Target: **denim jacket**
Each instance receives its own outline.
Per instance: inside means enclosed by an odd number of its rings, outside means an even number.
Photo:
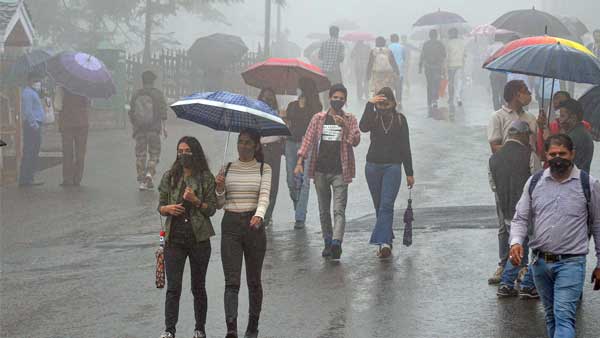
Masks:
[[[190,219],[195,237],[197,242],[205,241],[215,234],[210,218],[216,213],[215,178],[208,170],[198,176],[181,178],[175,188],[171,188],[171,172],[167,170],[162,179],[159,188],[159,202],[158,211],[163,206],[174,204],[178,204],[183,202],[183,192],[187,186],[191,187],[195,194],[202,202],[207,204],[207,208],[202,208],[194,207],[190,214]],[[173,217],[174,216],[166,216],[165,229],[166,234],[165,239],[168,243]]]

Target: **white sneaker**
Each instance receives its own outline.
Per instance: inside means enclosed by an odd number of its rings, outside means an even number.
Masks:
[[[146,182],[141,182],[139,186],[139,190],[142,191],[148,190],[148,186],[147,186]]]
[[[381,244],[381,251],[380,258],[386,258],[390,257],[392,253],[392,249],[391,245],[387,244],[383,244],[382,246]]]
[[[147,174],[145,178],[146,188],[149,189],[153,189],[154,187],[152,176],[149,174]]]
[[[160,338],[174,338],[173,334],[169,332],[163,332],[165,333],[161,334]]]

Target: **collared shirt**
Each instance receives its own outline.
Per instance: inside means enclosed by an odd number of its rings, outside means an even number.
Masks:
[[[508,131],[512,122],[517,120],[521,120],[527,122],[532,132],[532,136],[530,142],[532,150],[536,151],[536,140],[534,135],[537,135],[537,120],[535,116],[527,112],[518,113],[511,110],[508,107],[504,106],[492,115],[487,131],[489,143],[497,142],[504,145],[508,138]]]
[[[35,90],[28,86],[23,89],[21,96],[21,108],[24,120],[28,123],[28,125],[35,129],[38,129],[44,121],[45,112],[39,95]]]
[[[360,132],[356,118],[350,114],[344,113],[343,116],[347,127],[342,129],[342,139],[340,157],[342,168],[342,175],[345,183],[351,183],[355,175],[355,161],[353,149],[360,143]],[[312,118],[302,143],[302,145],[298,152],[298,156],[306,158],[309,151],[313,152],[309,166],[308,178],[313,178],[316,170],[316,166],[318,158],[318,154],[321,137],[323,133],[323,126],[326,120],[328,112],[322,112],[317,114]]]
[[[344,49],[344,45],[336,38],[332,38],[328,40],[323,42],[319,51],[319,58],[321,61],[321,67],[324,72],[331,72],[339,70],[339,64],[344,61],[345,54]]]
[[[588,245],[587,204],[580,180],[580,170],[575,166],[572,170],[570,176],[563,182],[556,181],[550,174],[550,169],[546,169],[536,186],[530,199],[529,192],[530,178],[526,184],[522,195],[517,205],[515,215],[511,224],[510,245],[522,244],[528,233],[528,225],[530,221],[530,212],[534,223],[533,228],[533,235],[530,239],[529,245],[532,249],[554,254],[578,254],[585,255],[589,252]],[[600,268],[600,181],[590,176],[591,204],[590,210],[593,219],[592,232],[594,238],[597,260],[597,267]]]

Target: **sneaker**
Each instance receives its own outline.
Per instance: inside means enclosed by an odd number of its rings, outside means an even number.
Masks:
[[[174,338],[174,335],[172,333],[168,332],[163,332],[165,333],[161,334],[160,338]]]
[[[526,266],[524,267],[522,267],[519,272],[517,278],[517,280],[519,283],[522,282],[528,270],[528,267]]]
[[[385,258],[389,258],[391,256],[392,252],[392,250],[391,245],[387,244],[383,244],[381,247],[380,251],[380,255],[379,257],[383,259]]]
[[[535,287],[530,288],[528,287],[524,287],[519,290],[519,298],[524,300],[527,299],[539,299],[540,297]]]
[[[324,248],[322,252],[322,257],[331,257],[332,253],[331,248],[331,244],[327,243],[326,243]]]
[[[296,221],[294,227],[294,229],[299,230],[304,229],[305,227],[305,221]]]
[[[148,187],[146,182],[141,182],[139,186],[139,190],[142,191],[148,190]]]
[[[499,298],[514,297],[518,296],[519,294],[519,292],[517,290],[506,285],[500,285],[496,293]]]
[[[331,258],[335,260],[336,260],[340,259],[342,252],[342,246],[340,241],[334,240],[331,245]]]
[[[491,278],[488,279],[488,284],[492,285],[497,284],[499,284],[501,281],[502,275],[504,271],[504,267],[500,266],[499,265],[496,271]]]
[[[147,189],[153,189],[154,187],[152,176],[149,174],[147,174],[144,180],[144,181],[146,184]]]
[[[194,333],[193,338],[205,338],[207,337],[205,333],[199,330],[195,330]]]

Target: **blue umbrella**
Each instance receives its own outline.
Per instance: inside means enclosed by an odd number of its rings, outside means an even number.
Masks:
[[[289,130],[277,112],[272,109],[264,102],[241,95],[223,91],[218,91],[193,94],[171,105],[178,118],[188,120],[211,128],[215,130],[233,132],[239,132],[244,129],[252,129],[258,131],[261,136],[287,136],[291,135]],[[229,140],[229,133],[228,136],[225,151],[227,151]]]

